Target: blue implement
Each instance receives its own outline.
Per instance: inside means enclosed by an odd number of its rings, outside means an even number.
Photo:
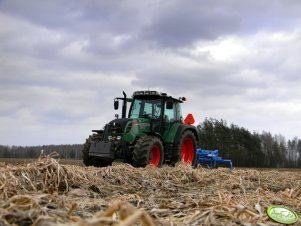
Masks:
[[[210,168],[216,168],[220,165],[227,165],[231,170],[232,168],[232,161],[223,159],[222,158],[218,156],[218,150],[216,150],[210,151],[212,150],[197,149],[197,159],[196,164],[199,165],[207,165],[209,169]]]

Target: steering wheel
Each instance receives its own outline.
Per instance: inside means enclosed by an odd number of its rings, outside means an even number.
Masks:
[[[155,119],[159,119],[159,116],[158,116],[144,112],[144,115],[143,113],[142,117],[147,118],[154,120]]]

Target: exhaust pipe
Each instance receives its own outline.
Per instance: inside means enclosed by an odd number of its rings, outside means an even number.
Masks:
[[[126,118],[127,104],[127,96],[125,92],[123,90],[123,96],[124,96],[123,100],[122,113],[122,118]]]

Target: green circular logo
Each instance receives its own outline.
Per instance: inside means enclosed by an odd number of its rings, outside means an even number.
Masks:
[[[283,206],[278,206],[272,205],[274,206],[269,206],[267,210],[267,213],[270,218],[279,223],[286,224],[292,224],[298,221],[298,215],[291,209],[287,207]]]

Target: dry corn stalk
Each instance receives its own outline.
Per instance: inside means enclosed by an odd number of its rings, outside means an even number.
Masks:
[[[284,171],[261,171],[249,169],[230,171],[226,169],[208,170],[201,167],[194,169],[189,166],[180,164],[175,167],[163,167],[157,170],[150,166],[143,169],[134,168],[126,164],[120,164],[105,168],[83,167],[60,164],[53,156],[41,156],[36,162],[16,166],[0,164],[0,225],[28,224],[43,225],[47,224],[62,225],[112,225],[133,224],[138,222],[151,225],[148,216],[152,215],[156,225],[217,225],[276,225],[266,216],[266,210],[269,205],[274,204],[286,205],[292,208],[301,216],[301,173]],[[121,200],[119,202],[111,204],[113,200]]]

